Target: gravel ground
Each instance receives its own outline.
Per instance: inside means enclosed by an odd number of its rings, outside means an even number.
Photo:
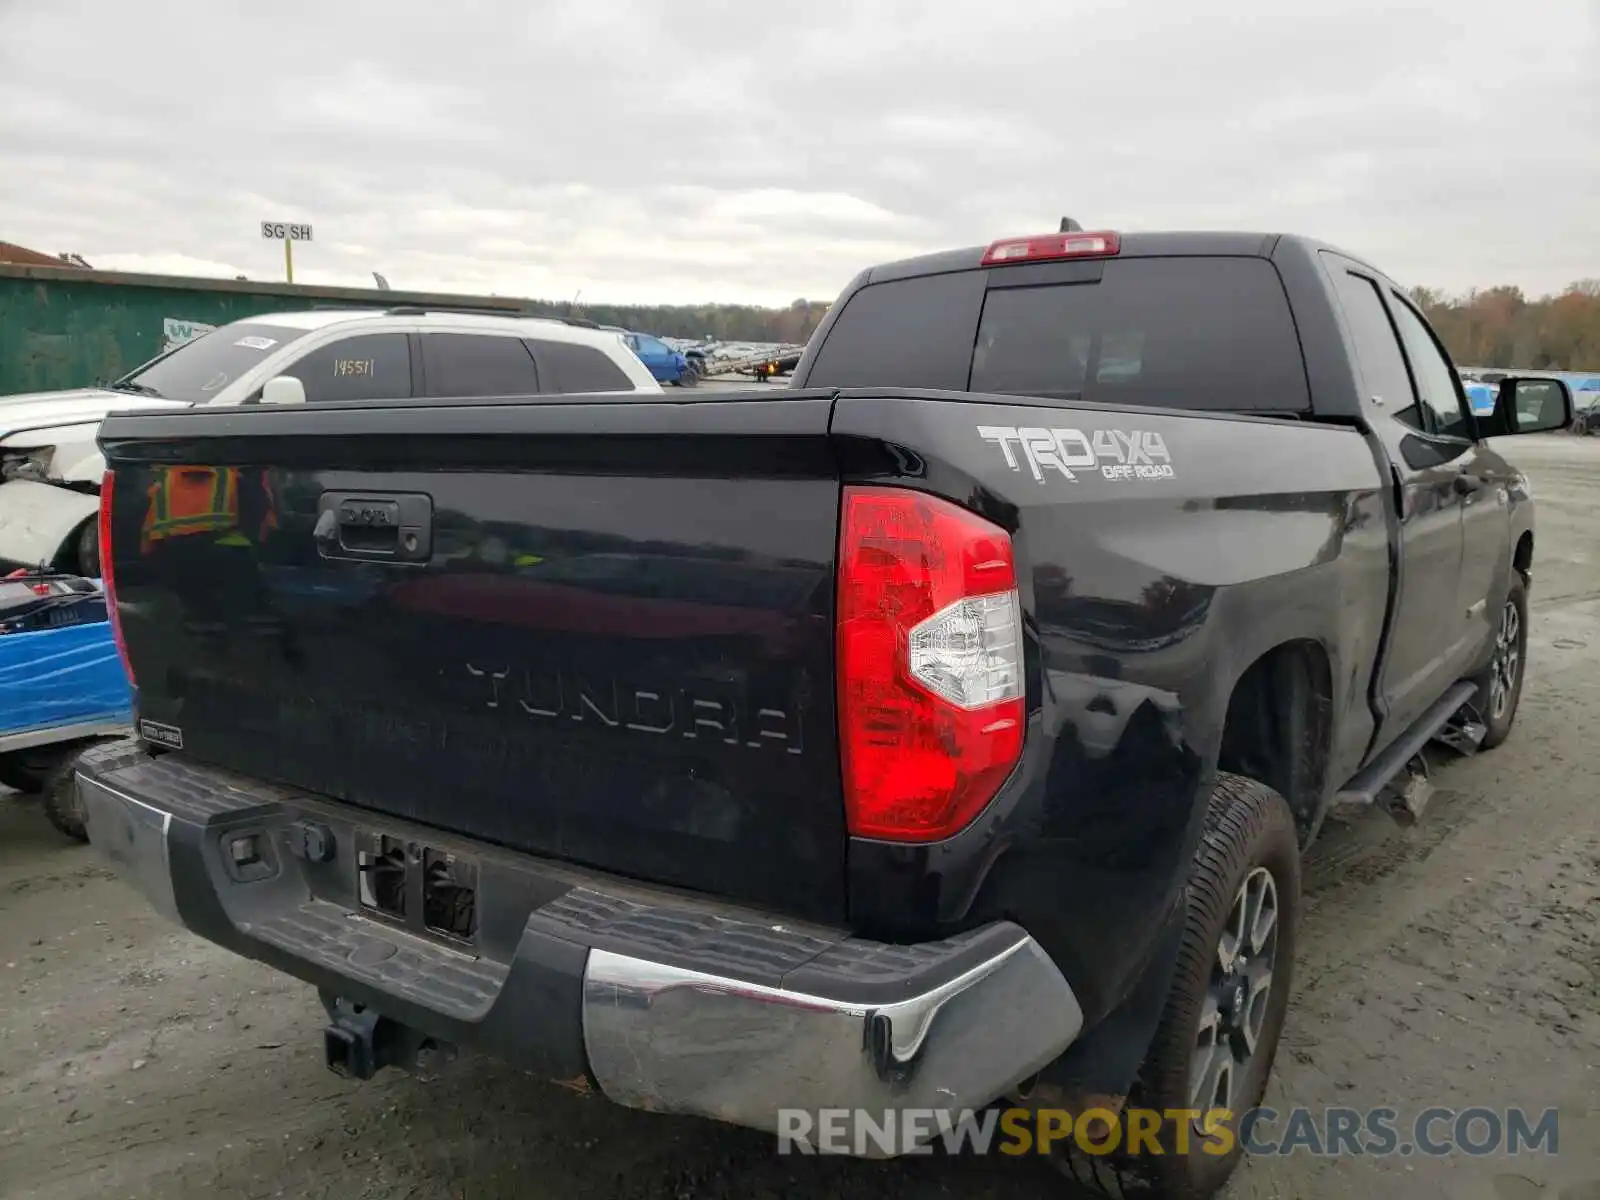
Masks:
[[[391,1074],[363,1086],[339,1080],[321,1066],[322,1011],[309,989],[162,924],[82,847],[63,843],[32,804],[0,797],[0,1081],[0,1196],[68,1200],[138,1197],[522,1198],[645,1197],[1067,1197],[1072,1191],[1038,1163],[1013,1160],[913,1160],[883,1164],[778,1158],[765,1137],[703,1122],[626,1111],[480,1060],[459,1060],[431,1079]],[[1403,832],[1379,814],[1333,828],[1312,854],[1295,996],[1269,1104],[1388,1106],[1412,1115],[1431,1105],[1561,1108],[1558,1156],[1324,1159],[1304,1155],[1248,1161],[1228,1193],[1234,1198],[1450,1197],[1465,1200],[1600,1200],[1600,831],[1594,741],[1600,722],[1600,574],[1592,552],[1600,509],[1600,439],[1549,437],[1516,445],[1540,504],[1529,681],[1514,738],[1494,754],[1446,762],[1435,778],[1439,791],[1422,825]]]

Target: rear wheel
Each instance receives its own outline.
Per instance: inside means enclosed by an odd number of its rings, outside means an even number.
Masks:
[[[1204,835],[1190,872],[1188,909],[1178,963],[1161,1021],[1128,1101],[1129,1108],[1164,1114],[1170,1110],[1228,1111],[1224,1122],[1233,1132],[1231,1151],[1219,1155],[1202,1121],[1192,1124],[1182,1139],[1170,1119],[1160,1125],[1161,1154],[1129,1152],[1125,1139],[1111,1153],[1089,1154],[1072,1142],[1054,1160],[1067,1176],[1107,1197],[1143,1196],[1168,1200],[1202,1200],[1222,1189],[1243,1155],[1238,1135],[1239,1116],[1259,1105],[1269,1079],[1287,1009],[1300,898],[1299,844],[1289,806],[1277,792],[1253,780],[1221,772],[1210,798]]]
[[[44,810],[47,818],[56,829],[68,837],[81,842],[88,840],[84,812],[78,793],[75,769],[77,755],[73,754],[54,772],[46,783],[42,798]]]
[[[64,749],[56,748],[57,760],[44,781],[42,801],[47,818],[56,829],[65,835],[80,842],[88,840],[85,815],[79,794],[76,778],[77,763],[85,752],[96,746],[117,739],[100,737],[73,743]]]
[[[1508,738],[1514,723],[1524,682],[1527,656],[1527,629],[1526,586],[1521,574],[1513,570],[1511,587],[1501,606],[1495,627],[1494,647],[1489,664],[1475,681],[1478,686],[1476,703],[1487,731],[1479,747],[1483,750],[1496,748]]]
[[[79,575],[88,578],[99,578],[101,568],[98,519],[91,518],[79,526],[64,542],[58,551],[53,565],[56,570]]]
[[[0,785],[28,794],[36,794],[45,790],[47,781],[59,764],[62,754],[57,746],[13,751],[0,755]]]
[[[93,519],[84,523],[79,532],[77,548],[77,572],[87,578],[99,578],[101,574],[101,557],[98,520]]]

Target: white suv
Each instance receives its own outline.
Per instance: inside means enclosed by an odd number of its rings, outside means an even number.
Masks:
[[[0,397],[0,567],[46,563],[91,576],[99,573],[95,516],[104,464],[95,441],[100,420],[111,411],[168,406],[237,405],[267,401],[317,403],[415,397],[460,398],[564,393],[629,392],[661,394],[660,386],[619,335],[582,322],[435,308],[403,307],[384,310],[315,310],[254,316],[219,327],[152,360],[104,388]]]

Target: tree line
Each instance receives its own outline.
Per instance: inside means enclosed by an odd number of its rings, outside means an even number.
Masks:
[[[1600,279],[1588,279],[1573,283],[1560,294],[1531,300],[1515,286],[1501,286],[1453,297],[1425,287],[1413,289],[1412,295],[1459,365],[1540,370],[1600,371]]]
[[[796,300],[783,309],[743,305],[713,304],[686,306],[631,306],[582,303],[578,305],[532,301],[528,308],[537,315],[578,317],[606,325],[615,325],[656,335],[700,340],[708,337],[721,342],[760,342],[804,344],[831,305],[831,301]]]
[[[1600,279],[1584,279],[1556,295],[1530,299],[1516,286],[1499,286],[1455,296],[1420,286],[1411,293],[1459,365],[1549,370],[1600,370]],[[830,302],[798,299],[783,308],[717,304],[678,306],[573,305],[535,302],[529,307],[541,315],[574,316],[666,336],[736,342],[805,343],[830,306]]]

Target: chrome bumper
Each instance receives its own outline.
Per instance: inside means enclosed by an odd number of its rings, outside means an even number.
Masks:
[[[91,844],[164,918],[181,923],[176,904],[168,843],[172,815],[96,781],[87,783],[79,775],[79,794],[84,810],[85,825]]]
[[[692,1114],[778,1133],[782,1110],[864,1109],[880,1121],[885,1110],[961,1110],[986,1105],[1057,1058],[1082,1030],[1082,1012],[1070,986],[1034,940],[1015,924],[998,923],[937,944],[893,947],[833,934],[831,940],[735,911],[714,915],[662,893],[612,895],[603,883],[581,885],[529,914],[516,950],[499,961],[417,938],[320,897],[303,861],[284,854],[275,879],[235,883],[219,860],[225,831],[234,828],[285,830],[308,813],[284,792],[222,776],[197,790],[198,767],[162,767],[174,754],[128,769],[128,751],[86,757],[77,778],[91,842],[158,911],[204,937],[354,1000],[428,1036],[553,1073],[590,1078],[614,1102],[646,1110]],[[762,984],[660,952],[674,937],[681,944],[717,945],[708,958],[726,962],[732,947],[759,945],[756,963],[788,958],[777,985]],[[320,801],[314,813],[338,834],[375,818]],[[710,931],[697,942],[681,935],[689,927]],[[174,779],[159,789],[149,785],[165,769]],[[547,869],[528,857],[530,873]]]
[[[865,1109],[877,1116],[887,1110],[948,1110],[953,1116],[988,1103],[1059,1056],[1082,1029],[1082,1013],[1068,984],[1034,941],[1015,926],[1010,946],[949,981],[892,1003],[869,1005],[763,987],[591,949],[584,979],[584,1035],[591,1069],[604,1094],[618,1103],[647,1110],[689,1113],[778,1132],[780,1110]]]

